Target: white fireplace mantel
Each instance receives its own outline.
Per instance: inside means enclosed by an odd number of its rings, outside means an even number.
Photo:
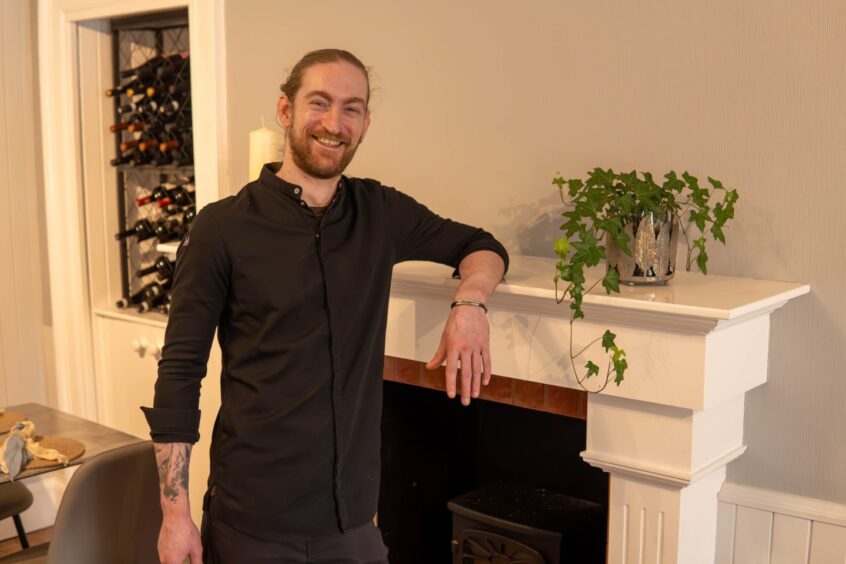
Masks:
[[[609,329],[617,335],[616,344],[625,350],[629,366],[623,383],[588,397],[587,440],[583,460],[610,473],[608,563],[649,562],[696,564],[714,563],[718,492],[725,478],[725,465],[742,454],[744,396],[747,391],[766,382],[770,314],[791,299],[809,293],[810,287],[804,284],[680,272],[665,286],[622,286],[620,295],[606,295],[600,284],[584,298],[585,318],[574,325],[573,346],[576,352]],[[555,303],[554,259],[513,256],[508,274],[488,303],[493,373],[514,378],[577,389],[569,357],[569,305]],[[437,347],[449,306],[459,282],[451,278],[452,268],[430,263],[410,262],[395,267],[390,299],[386,355],[428,362]],[[608,361],[598,342],[575,363],[581,375],[588,359],[594,361],[603,375]],[[588,287],[605,272],[599,267],[586,273]],[[588,387],[595,388],[599,383],[596,376]]]

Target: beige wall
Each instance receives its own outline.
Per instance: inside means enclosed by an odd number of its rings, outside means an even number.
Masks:
[[[0,4],[0,127],[0,406],[30,401],[43,402],[51,399],[53,367],[52,340],[44,215],[44,195],[41,171],[39,109],[37,81],[36,4],[33,0],[3,0]]]
[[[227,3],[227,62],[233,191],[247,180],[247,131],[271,122],[281,75],[307,50],[327,46],[347,47],[373,67],[377,94],[371,131],[349,172],[374,177],[410,193],[441,214],[489,228],[516,253],[551,256],[550,242],[556,235],[560,209],[550,183],[555,172],[578,176],[594,166],[646,169],[662,173],[670,168],[722,179],[741,193],[737,217],[728,232],[728,248],[712,248],[712,272],[811,283],[814,292],[774,315],[769,383],[747,396],[746,454],[729,468],[730,481],[846,503],[846,418],[844,257],[838,229],[846,222],[846,5],[842,1],[800,2],[778,0],[682,2],[672,0],[635,2],[375,1],[274,2],[241,0]]]

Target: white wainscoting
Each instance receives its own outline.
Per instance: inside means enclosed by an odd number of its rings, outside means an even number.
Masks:
[[[719,496],[716,564],[846,564],[846,505],[731,483],[724,483]]]

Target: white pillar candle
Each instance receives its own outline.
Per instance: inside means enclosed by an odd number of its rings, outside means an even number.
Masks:
[[[262,126],[261,128],[251,131],[249,135],[249,179],[254,180],[259,177],[261,168],[265,163],[279,161],[281,158],[281,135],[277,132]]]

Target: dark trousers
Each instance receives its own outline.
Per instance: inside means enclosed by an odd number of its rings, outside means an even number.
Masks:
[[[372,522],[348,531],[344,534],[321,539],[299,542],[277,542],[260,539],[241,532],[231,527],[219,519],[218,496],[212,495],[207,500],[207,508],[204,512],[201,531],[204,564],[388,564],[388,550],[382,541],[381,532]]]

